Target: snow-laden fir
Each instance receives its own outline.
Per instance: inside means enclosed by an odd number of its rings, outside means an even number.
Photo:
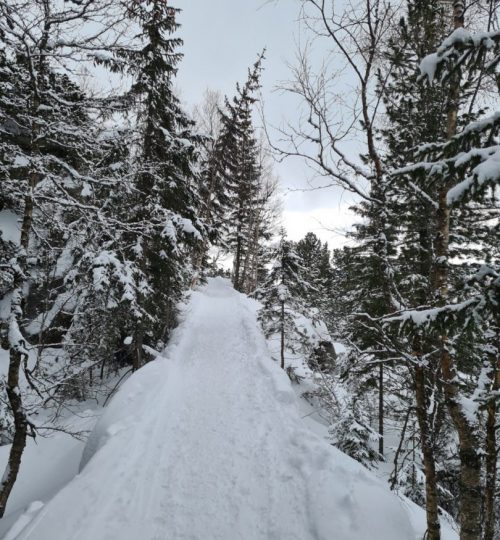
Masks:
[[[422,515],[409,501],[398,499],[376,476],[317,436],[304,424],[288,377],[270,357],[265,339],[256,320],[257,303],[236,291],[223,278],[214,278],[193,294],[183,313],[183,320],[164,353],[128,379],[106,409],[84,448],[80,473],[46,504],[34,503],[5,536],[5,540],[181,540],[366,540],[370,538],[389,540],[413,540],[419,536],[411,521],[422,523]]]

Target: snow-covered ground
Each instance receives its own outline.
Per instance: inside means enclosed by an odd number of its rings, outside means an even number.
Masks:
[[[363,467],[328,444],[306,425],[286,374],[272,361],[256,319],[256,303],[235,292],[227,281],[213,278],[205,287],[193,293],[179,328],[163,356],[147,365],[127,381],[113,399],[89,439],[84,451],[81,472],[47,504],[33,504],[4,539],[9,540],[224,540],[413,540],[423,537],[424,512],[397,498],[388,487]]]
[[[40,506],[41,502],[49,500],[74,477],[78,470],[79,463],[85,443],[82,441],[94,425],[99,411],[82,408],[81,412],[76,415],[70,415],[67,420],[61,419],[58,427],[64,426],[70,433],[82,435],[76,438],[67,433],[60,431],[56,431],[51,434],[47,431],[43,431],[46,436],[38,436],[36,441],[29,437],[23,456],[20,472],[7,506],[5,517],[0,520],[0,538],[5,538],[6,533],[29,506],[29,513]],[[10,445],[0,447],[0,466],[3,471],[7,462]],[[10,538],[16,537],[13,529]],[[0,355],[0,361],[7,360]],[[15,528],[19,528],[21,520]]]
[[[19,222],[19,217],[13,212],[9,210],[0,210],[0,235],[4,241],[9,241],[18,244],[20,239],[21,233],[21,226]]]

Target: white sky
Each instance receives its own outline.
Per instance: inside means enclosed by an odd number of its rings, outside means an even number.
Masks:
[[[298,20],[299,2],[295,0],[278,0],[269,2],[261,0],[179,0],[174,4],[183,10],[179,18],[182,27],[179,34],[184,41],[184,58],[180,66],[177,83],[181,91],[181,99],[190,107],[200,102],[206,88],[216,89],[230,96],[234,94],[236,81],[245,82],[248,67],[254,63],[258,53],[266,46],[267,51],[262,80],[262,94],[264,102],[266,121],[271,125],[280,125],[287,119],[293,119],[298,103],[290,96],[284,94],[276,89],[280,82],[291,78],[287,63],[293,63],[298,43],[301,37]],[[291,239],[300,239],[310,230],[333,247],[345,244],[344,233],[354,219],[348,208],[353,199],[351,195],[334,188],[311,191],[304,191],[312,174],[302,161],[296,159],[275,165],[282,182],[284,195],[284,223]]]

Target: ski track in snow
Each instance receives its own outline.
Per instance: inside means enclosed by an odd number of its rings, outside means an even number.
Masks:
[[[288,378],[270,358],[264,338],[257,325],[254,303],[233,290],[225,279],[212,279],[205,287],[193,293],[184,314],[184,321],[176,331],[163,357],[147,365],[127,381],[113,399],[87,443],[81,473],[33,516],[24,516],[4,540],[415,540],[415,534],[400,501],[378,480],[361,466],[320,439],[302,424]]]

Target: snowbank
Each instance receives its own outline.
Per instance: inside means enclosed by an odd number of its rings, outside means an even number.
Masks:
[[[8,502],[5,516],[0,521],[0,539],[9,540],[16,538],[16,532],[22,531],[22,524],[26,524],[43,506],[43,501],[48,501],[77,474],[83,448],[85,443],[64,432],[55,432],[50,436],[44,437],[38,436],[36,441],[29,437],[23,456],[20,473]],[[74,416],[63,423],[70,432],[83,432],[91,430],[95,422],[96,413],[92,411],[82,411],[80,416]],[[0,469],[3,471],[7,462],[10,449],[10,445],[0,447]],[[4,536],[15,522],[16,525],[7,536]]]
[[[18,244],[20,240],[21,232],[21,226],[19,222],[19,217],[13,212],[9,210],[0,210],[0,235],[4,241],[9,241]]]

